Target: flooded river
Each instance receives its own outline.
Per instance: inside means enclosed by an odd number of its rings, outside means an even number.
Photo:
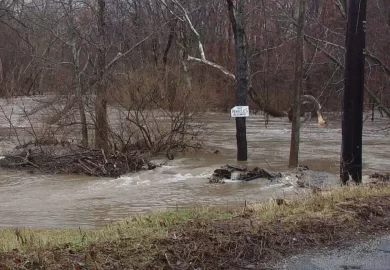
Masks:
[[[208,184],[207,177],[219,166],[225,164],[236,164],[235,121],[226,114],[208,113],[206,117],[209,127],[205,151],[178,156],[161,168],[123,176],[117,179],[102,179],[76,176],[36,175],[20,172],[0,171],[0,226],[65,227],[74,227],[89,228],[102,226],[106,223],[127,217],[133,213],[146,212],[161,209],[202,205],[206,206],[215,205],[230,207],[234,205],[243,205],[245,201],[254,202],[287,195],[294,192],[291,187],[287,187],[282,184],[265,180],[257,180],[245,183],[237,182],[230,182],[226,184]],[[290,129],[291,124],[285,119],[271,119],[266,128],[262,115],[249,116],[247,123],[249,160],[246,164],[259,166],[274,171],[287,171],[289,149]],[[307,165],[312,169],[338,174],[339,168],[341,132],[339,120],[335,116],[327,128],[318,128],[314,120],[304,123],[301,139],[300,163]],[[373,122],[366,120],[364,134],[364,174],[376,171],[389,171],[390,157],[390,135],[384,128],[388,122],[383,118],[378,118]],[[1,143],[1,151],[7,151],[11,146],[5,138]],[[0,119],[0,128],[7,128],[9,124],[6,120]],[[219,150],[219,154],[213,154],[213,150]]]

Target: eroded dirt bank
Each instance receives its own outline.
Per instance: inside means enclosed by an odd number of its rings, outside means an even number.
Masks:
[[[337,246],[348,240],[361,239],[373,234],[388,233],[390,226],[390,185],[382,183],[374,185],[355,187],[348,187],[311,195],[293,200],[280,200],[258,205],[253,205],[232,211],[207,209],[188,211],[182,210],[137,217],[108,227],[99,231],[81,231],[67,232],[67,236],[60,241],[60,232],[54,232],[50,239],[50,232],[24,230],[2,231],[3,239],[10,239],[8,245],[2,248],[14,251],[0,253],[0,269],[261,269],[287,256],[314,248]],[[17,240],[12,241],[12,234]],[[41,235],[46,235],[43,241]]]

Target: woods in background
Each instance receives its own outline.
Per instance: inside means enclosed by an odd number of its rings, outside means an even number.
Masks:
[[[235,104],[235,84],[219,69],[195,60],[203,58],[199,49],[200,39],[207,60],[220,66],[229,72],[235,71],[234,35],[229,17],[227,1],[213,0],[129,0],[125,1],[113,0],[85,1],[63,0],[43,0],[23,1],[16,0],[0,2],[0,95],[4,97],[48,94],[57,96],[47,104],[62,103],[61,109],[56,108],[49,118],[51,124],[78,125],[82,145],[92,144],[98,148],[107,149],[113,147],[113,141],[126,141],[117,129],[111,129],[107,116],[110,105],[120,108],[125,112],[122,116],[127,122],[121,126],[132,125],[139,130],[138,134],[149,147],[154,147],[161,138],[169,136],[160,130],[157,137],[145,126],[145,115],[134,113],[148,109],[164,109],[172,120],[178,118],[170,112],[184,112],[175,132],[184,133],[183,125],[188,123],[185,118],[195,111],[208,110],[228,110]],[[249,102],[252,108],[263,110],[272,115],[288,110],[293,103],[295,53],[299,5],[299,1],[289,0],[243,1],[246,52],[249,70]],[[344,71],[345,39],[347,0],[307,0],[303,49],[302,93],[315,96],[326,109],[340,111]],[[368,91],[365,100],[367,109],[371,104],[386,108],[390,100],[390,54],[388,37],[390,33],[390,9],[386,0],[375,0],[368,3],[366,84]],[[187,10],[187,15],[198,35],[197,37],[184,16],[183,10]]]

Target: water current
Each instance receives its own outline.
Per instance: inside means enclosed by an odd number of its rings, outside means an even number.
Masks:
[[[228,114],[216,113],[209,113],[205,116],[208,127],[208,132],[205,138],[205,149],[197,153],[180,154],[163,166],[152,171],[147,171],[126,175],[116,179],[105,179],[88,177],[61,175],[39,175],[0,169],[0,226],[56,227],[71,228],[93,228],[125,218],[134,213],[148,212],[168,208],[219,205],[223,207],[231,207],[235,205],[243,205],[245,201],[254,202],[291,195],[294,191],[291,186],[262,179],[244,183],[231,181],[224,184],[209,184],[207,178],[215,169],[224,164],[236,164],[235,122]],[[291,125],[288,120],[271,118],[267,126],[262,115],[252,115],[247,120],[247,131],[249,159],[244,165],[259,166],[273,171],[286,172],[287,168]],[[339,168],[341,133],[339,116],[329,118],[329,125],[325,128],[318,128],[315,119],[302,124],[300,162],[314,169],[337,175]],[[384,118],[377,118],[374,122],[367,120],[364,126],[364,173],[368,174],[377,171],[382,172],[389,171],[390,157],[390,133],[385,129],[389,121]],[[20,112],[20,107],[15,107],[20,101],[3,103],[2,109],[9,115]],[[0,144],[0,154],[9,150],[12,146],[5,137]],[[3,116],[0,120],[0,130],[7,130],[10,122]],[[21,127],[28,125],[28,121],[15,121],[14,125]],[[219,153],[213,154],[216,149]]]

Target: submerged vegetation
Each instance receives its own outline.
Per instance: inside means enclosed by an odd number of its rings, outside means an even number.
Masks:
[[[291,199],[278,199],[259,204],[247,205],[240,209],[219,209],[215,208],[183,209],[135,216],[123,221],[108,225],[102,229],[93,230],[35,229],[5,228],[0,230],[0,269],[161,269],[220,269],[246,267],[258,267],[305,249],[327,245],[336,245],[347,239],[359,239],[369,234],[387,231],[390,227],[390,185],[381,183],[373,185],[344,187],[321,193],[311,193],[299,198]]]

